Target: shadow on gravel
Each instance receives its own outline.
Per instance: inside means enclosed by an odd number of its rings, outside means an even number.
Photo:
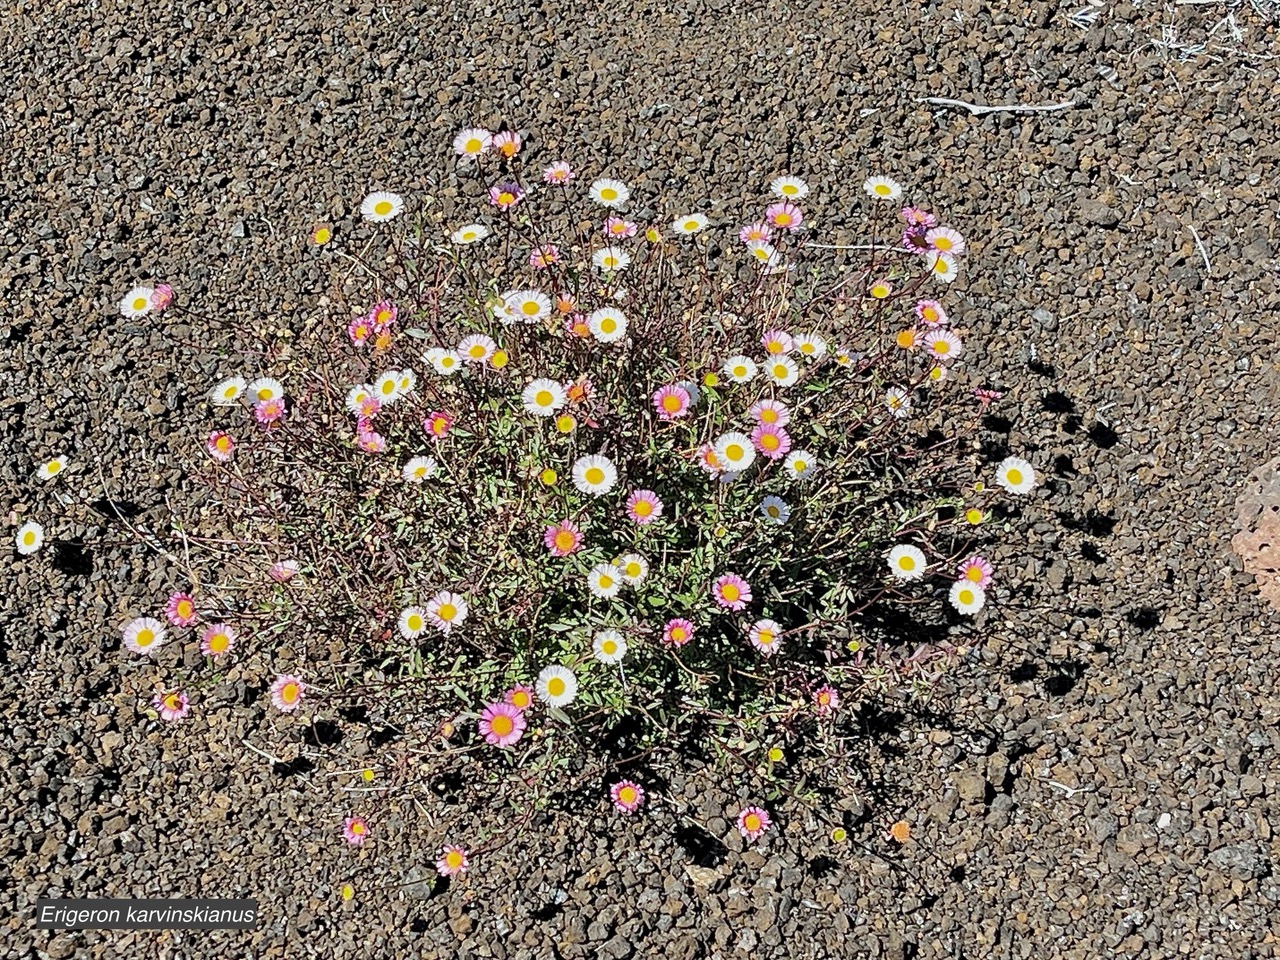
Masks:
[[[52,566],[66,576],[81,577],[87,577],[93,573],[93,554],[81,541],[60,541],[55,543],[52,558]]]
[[[1130,610],[1125,616],[1126,622],[1141,632],[1147,632],[1155,629],[1160,623],[1162,619],[1162,611],[1156,607],[1145,606]]]
[[[712,868],[720,866],[727,859],[727,849],[721,841],[706,830],[693,824],[683,823],[674,831],[674,837],[677,843],[696,866]]]

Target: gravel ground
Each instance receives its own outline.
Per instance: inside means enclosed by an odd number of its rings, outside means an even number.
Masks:
[[[642,957],[1268,957],[1278,952],[1280,783],[1277,619],[1229,549],[1238,483],[1278,452],[1277,29],[1251,4],[1056,3],[635,3],[617,8],[343,3],[283,8],[226,1],[177,14],[158,4],[29,4],[4,16],[3,205],[2,506],[11,519],[39,518],[54,537],[116,540],[116,545],[61,549],[38,563],[5,556],[0,655],[3,723],[5,956]],[[867,749],[883,772],[874,803],[844,803],[853,841],[837,847],[805,812],[782,806],[778,831],[746,851],[728,818],[750,789],[690,769],[645,816],[624,825],[594,796],[583,814],[542,821],[461,883],[430,896],[422,837],[440,811],[413,805],[378,808],[377,841],[355,851],[334,844],[343,777],[322,766],[285,775],[241,743],[302,745],[304,729],[263,710],[255,676],[231,672],[192,721],[160,730],[137,711],[148,680],[118,649],[117,621],[167,590],[170,572],[108,520],[102,499],[102,485],[139,524],[191,490],[189,440],[205,424],[201,393],[239,329],[302,329],[327,276],[304,235],[321,218],[349,228],[369,187],[450,194],[448,181],[432,182],[457,127],[505,121],[532,133],[536,145],[714,214],[783,171],[807,175],[818,196],[850,200],[868,172],[896,172],[973,239],[969,271],[956,290],[974,367],[1010,389],[987,439],[1030,454],[1049,480],[1024,509],[1026,539],[1011,544],[978,659],[957,674],[943,715],[886,724]],[[55,896],[257,896],[266,916],[254,933],[38,934],[29,920],[36,897]],[[147,277],[170,278],[208,324],[127,322],[113,308],[122,290]],[[1063,112],[979,116],[917,102],[928,95],[991,103],[1078,102]],[[65,448],[83,468],[51,487],[31,481],[32,463]],[[342,749],[375,766],[388,760],[376,729],[349,724]],[[853,242],[856,218],[831,203],[818,226],[832,242]],[[884,842],[884,825],[903,816],[915,830],[905,848]]]

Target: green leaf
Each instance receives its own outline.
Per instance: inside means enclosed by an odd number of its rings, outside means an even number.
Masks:
[[[405,331],[407,335],[416,339],[427,340],[431,338],[429,333],[421,328],[413,327],[414,328],[409,328]]]

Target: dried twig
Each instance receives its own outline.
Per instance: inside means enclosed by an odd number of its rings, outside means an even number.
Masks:
[[[955,99],[936,97],[918,98],[918,102],[928,103],[932,105],[957,107],[965,109],[975,116],[980,116],[997,112],[1050,112],[1068,109],[1078,105],[1075,100],[1043,105],[1027,105],[1021,104],[999,105],[978,105]]]
[[[1206,269],[1206,273],[1212,277],[1212,269],[1209,257],[1205,248],[1196,230],[1193,225],[1188,224],[1188,228],[1192,234],[1196,247],[1203,259]]]

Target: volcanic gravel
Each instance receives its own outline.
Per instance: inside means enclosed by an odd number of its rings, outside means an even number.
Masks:
[[[678,2],[674,4],[224,3],[13,4],[3,17],[3,231],[0,422],[3,508],[13,525],[35,518],[63,545],[30,559],[4,552],[1,632],[3,955],[18,957],[742,957],[1273,957],[1280,913],[1278,621],[1230,549],[1238,484],[1280,451],[1277,400],[1278,39],[1263,4],[1055,3]],[[570,814],[550,812],[458,883],[431,890],[433,851],[419,842],[440,812],[427,804],[369,804],[375,840],[356,851],[336,839],[356,777],[290,765],[306,748],[307,725],[265,709],[266,662],[235,667],[182,724],[160,726],[142,716],[151,669],[120,653],[118,624],[175,585],[168,561],[134,542],[114,511],[143,526],[195,491],[193,441],[208,429],[204,395],[241,333],[272,329],[299,336],[318,317],[330,267],[305,237],[318,220],[358,233],[358,200],[375,187],[453,202],[449,141],[459,127],[506,123],[527,132],[530,152],[634,183],[664,211],[735,212],[781,172],[809,179],[816,240],[858,243],[863,177],[886,171],[971,238],[964,275],[946,297],[968,346],[967,367],[1009,392],[986,425],[987,447],[1031,458],[1046,480],[1013,521],[975,657],[957,670],[935,714],[904,709],[868,727],[866,752],[880,774],[865,798],[832,801],[853,829],[843,846],[795,803],[774,805],[775,831],[745,848],[731,820],[755,788],[691,767],[639,816],[624,822],[595,790]],[[255,932],[35,932],[33,903],[40,897],[258,897],[265,915]],[[114,305],[135,281],[166,279],[199,315],[125,320]],[[935,95],[988,104],[1076,102],[1070,110],[980,115],[919,102]],[[390,755],[371,725],[344,725],[342,749],[381,770]],[[80,467],[53,485],[33,480],[35,462],[65,450]],[[915,833],[901,848],[883,835],[901,817]]]

